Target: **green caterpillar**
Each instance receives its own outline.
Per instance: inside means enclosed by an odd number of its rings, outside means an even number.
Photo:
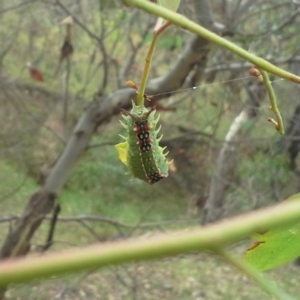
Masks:
[[[121,123],[126,130],[128,135],[128,137],[120,136],[125,139],[125,142],[116,145],[120,160],[127,166],[129,171],[132,176],[140,179],[152,184],[157,182],[164,178],[168,177],[168,171],[170,163],[166,159],[167,153],[162,152],[166,149],[159,146],[159,142],[163,136],[159,138],[157,137],[160,127],[156,129],[159,118],[155,119],[155,109],[148,110],[144,105],[136,105],[133,101],[131,113],[125,110],[121,110],[126,114],[122,116],[126,121],[125,125],[121,120]]]

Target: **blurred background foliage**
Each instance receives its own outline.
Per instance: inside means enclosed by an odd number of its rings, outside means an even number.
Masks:
[[[0,0],[0,90],[0,224],[2,241],[14,217],[21,213],[29,197],[43,180],[64,148],[67,139],[82,112],[95,96],[104,95],[124,87],[127,79],[139,84],[155,18],[139,10],[124,8],[120,1],[64,0],[29,1],[22,5],[16,0]],[[188,89],[171,95],[159,103],[173,110],[160,111],[164,146],[168,146],[170,159],[174,159],[169,178],[151,186],[128,176],[113,146],[122,139],[118,135],[124,133],[117,114],[108,123],[99,127],[85,154],[77,164],[59,196],[64,220],[59,223],[53,249],[58,249],[131,236],[197,224],[209,191],[210,181],[225,137],[233,121],[249,101],[248,89],[256,83],[256,78],[250,77],[243,61],[225,50],[213,46],[203,80],[196,89]],[[243,137],[236,142],[237,167],[227,192],[224,216],[229,216],[275,203],[300,190],[297,167],[291,169],[290,154],[282,145],[287,144],[267,121],[270,116],[268,100],[264,99],[257,110],[258,117],[243,124]],[[248,50],[277,63],[283,68],[299,74],[299,4],[294,1],[254,1],[242,15],[235,15],[235,10],[245,1],[210,1],[216,21],[225,24],[231,34],[227,38]],[[215,286],[209,287],[203,296],[197,294],[201,272],[196,274],[187,273],[195,261],[193,257],[191,261],[172,262],[166,266],[159,265],[157,273],[152,277],[149,265],[116,269],[103,275],[104,281],[112,278],[121,285],[120,294],[105,299],[153,299],[164,294],[167,299],[232,299],[234,292],[227,289],[213,292]],[[169,28],[159,41],[155,54],[150,77],[154,78],[165,74],[180,55],[192,34],[174,26]],[[289,82],[274,80],[274,87],[286,127],[293,126],[297,120],[293,116],[299,103],[299,87]],[[57,75],[55,71],[59,63],[59,52],[65,36],[65,26],[59,23],[70,14],[77,19],[73,27],[73,40],[74,52],[69,66],[63,63]],[[13,288],[7,295],[12,299],[28,299],[28,294],[33,295],[42,287]],[[196,21],[192,0],[183,0],[179,12]],[[34,81],[26,65],[28,61],[43,74],[44,82]],[[105,221],[88,223],[77,221],[76,216],[102,216]],[[82,287],[75,283],[78,299],[86,299],[83,293],[94,293],[92,286]],[[43,242],[49,224],[44,224],[35,239],[37,249]],[[140,282],[140,297],[134,298],[133,278],[138,281],[139,275],[150,282]],[[252,285],[242,299],[255,299],[262,294]],[[203,271],[205,278],[210,276],[209,267],[218,270],[218,262],[208,262]],[[158,284],[164,271],[168,274],[164,287],[155,295]],[[215,278],[229,274],[237,276],[233,270],[224,268],[220,274],[216,270]],[[72,285],[73,277],[66,277],[59,286]],[[67,119],[63,119],[65,98],[69,101]],[[55,295],[57,282],[46,282]],[[100,285],[108,294],[111,286],[101,281]],[[99,274],[92,274],[91,281],[96,287]],[[293,291],[296,287],[286,279],[285,287]],[[183,283],[176,290],[174,282],[183,278]],[[225,2],[232,12],[224,14]],[[33,299],[50,299],[49,293],[44,298],[40,295]],[[291,274],[297,270],[288,269],[285,274]],[[200,257],[197,262],[208,259]]]

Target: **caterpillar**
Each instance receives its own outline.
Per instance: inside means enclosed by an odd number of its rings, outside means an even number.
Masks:
[[[125,122],[120,121],[127,132],[127,137],[120,135],[126,141],[116,145],[120,160],[126,165],[130,173],[133,177],[138,178],[147,182],[150,184],[154,184],[164,178],[168,177],[168,170],[171,162],[167,161],[166,156],[169,153],[163,153],[166,147],[162,148],[159,145],[162,135],[158,138],[158,134],[160,130],[161,126],[156,130],[159,118],[159,115],[155,120],[155,109],[148,110],[144,105],[136,105],[132,100],[132,110],[129,112],[122,109]]]

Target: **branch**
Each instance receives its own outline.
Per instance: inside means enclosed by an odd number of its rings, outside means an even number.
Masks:
[[[215,32],[217,32],[221,33],[226,31],[226,27],[222,24],[218,23],[214,21],[213,14],[211,10],[211,6],[210,1],[204,0],[195,0],[194,3],[196,14],[198,18],[199,23],[200,23],[206,28]]]
[[[2,14],[8,12],[8,11],[16,9],[25,5],[31,4],[31,3],[39,1],[40,0],[28,0],[30,1],[25,1],[10,7],[0,10],[0,14]]]
[[[70,10],[58,0],[56,0],[55,4],[61,8],[66,14],[72,16],[73,19],[79,26],[84,31],[93,39],[95,39],[100,45],[102,42],[100,38],[100,37],[95,34],[83,23],[73,14],[72,14]]]
[[[155,259],[167,256],[176,255],[193,251],[221,249],[230,244],[238,241],[256,232],[264,232],[268,230],[299,223],[300,207],[300,201],[288,201],[283,204],[249,213],[218,223],[205,227],[179,231],[168,234],[162,234],[146,239],[141,238],[111,243],[108,243],[85,247],[81,249],[64,251],[59,253],[52,253],[37,257],[28,257],[25,259],[11,259],[0,263],[0,287],[4,287],[11,283],[19,283],[50,276],[63,274],[124,263]]]
[[[224,208],[224,204],[226,193],[234,176],[237,160],[236,146],[232,144],[232,141],[236,139],[238,134],[240,131],[242,126],[248,119],[247,107],[236,117],[231,125],[227,134],[225,138],[225,141],[219,154],[214,172],[212,176],[209,191],[209,195],[204,208],[204,213],[203,217],[202,224],[205,224],[213,222],[219,219],[223,212]]]
[[[253,33],[247,33],[245,34],[238,32],[235,33],[241,35],[245,37],[249,37],[263,35],[270,35],[280,30],[294,21],[296,17],[300,14],[300,8],[298,8],[293,14],[288,17],[277,26],[275,28],[267,30],[268,31]]]
[[[83,216],[67,217],[58,217],[57,221],[62,223],[77,222],[81,223],[82,222],[101,222],[110,224],[117,227],[122,227],[130,229],[136,229],[137,225],[132,225],[127,223],[121,222],[111,218],[99,216],[89,216],[81,215]],[[178,223],[187,222],[191,222],[196,224],[198,221],[198,219],[169,219],[171,220],[160,221],[162,222],[158,222],[140,223],[139,221],[138,227],[141,228],[147,228],[160,227],[163,225]],[[19,215],[15,215],[13,216],[9,216],[0,218],[0,223],[5,223],[13,221],[15,221],[21,218],[21,216]],[[51,216],[47,216],[46,215],[45,220],[51,220]]]
[[[219,36],[215,34],[201,26],[191,21],[185,17],[179,14],[173,12],[165,8],[144,0],[123,0],[124,4],[138,7],[150,13],[154,14],[163,18],[196,34],[226,49],[247,60],[251,62],[261,69],[280,77],[285,78],[292,81],[296,83],[300,83],[300,77],[293,74],[275,66],[267,61],[255,55],[250,53],[242,48]]]

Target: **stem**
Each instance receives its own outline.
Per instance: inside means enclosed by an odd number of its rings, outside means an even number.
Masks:
[[[201,36],[206,39],[223,47],[245,59],[251,62],[258,67],[268,72],[296,83],[300,83],[300,77],[279,68],[265,60],[251,53],[225,39],[210,31],[179,14],[173,12],[161,6],[151,3],[153,2],[142,0],[122,0],[126,5],[138,7],[150,13],[161,17],[168,20],[173,23],[196,34]]]
[[[300,201],[286,201],[284,205],[279,205],[269,208],[249,213],[205,227],[179,231],[167,234],[162,234],[146,239],[139,238],[120,242],[101,244],[74,250],[68,250],[58,253],[53,253],[36,257],[29,257],[22,259],[10,259],[0,263],[0,287],[5,287],[7,284],[25,282],[38,278],[49,276],[56,274],[64,274],[73,272],[129,262],[155,259],[178,254],[185,253],[192,251],[207,250],[222,248],[231,243],[236,242],[256,232],[261,232],[283,226],[288,226],[299,222],[300,206]],[[299,200],[299,194],[294,196]]]
[[[145,90],[149,73],[153,56],[154,52],[157,42],[159,35],[155,34],[154,33],[153,37],[149,50],[146,57],[144,69],[140,86],[137,97],[137,105],[139,106],[144,105],[144,98]]]
[[[155,50],[159,35],[172,23],[168,22],[165,22],[161,27],[154,31],[154,33],[151,44],[146,57],[144,69],[140,86],[137,97],[137,105],[139,106],[144,105],[144,100],[145,90],[147,82],[153,56]]]
[[[295,300],[294,298],[287,294],[281,289],[271,281],[269,280],[249,264],[244,261],[238,257],[233,255],[224,249],[213,249],[216,253],[220,255],[223,259],[227,261],[245,274],[249,277],[253,279],[261,288],[272,295],[274,295],[277,299],[286,300]]]
[[[270,109],[272,110],[276,117],[277,122],[276,122],[272,119],[268,119],[273,123],[274,123],[276,129],[279,133],[283,135],[284,133],[284,127],[281,115],[279,110],[277,106],[277,103],[275,93],[274,93],[272,85],[269,79],[268,73],[262,70],[260,70],[260,72],[263,78],[263,82],[266,87],[269,97],[271,104]]]

